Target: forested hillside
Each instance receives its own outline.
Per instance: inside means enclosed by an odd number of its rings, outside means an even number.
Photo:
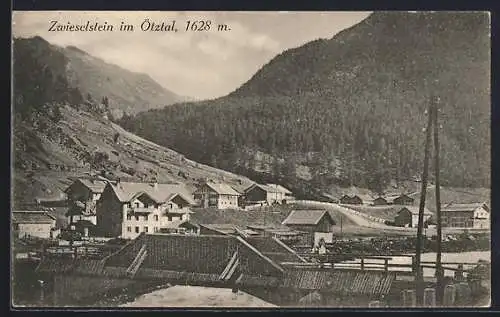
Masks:
[[[317,40],[278,55],[253,76],[248,82],[231,94],[216,100],[178,105],[123,118],[119,123],[131,131],[181,152],[193,159],[231,170],[254,170],[261,162],[255,162],[254,154],[257,150],[274,155],[270,171],[283,177],[294,178],[297,164],[309,166],[316,185],[347,184],[352,180],[355,185],[381,190],[392,180],[405,180],[421,174],[426,109],[433,96],[440,96],[440,127],[443,185],[460,187],[489,186],[490,162],[490,50],[489,15],[482,13],[439,12],[431,13],[379,12],[328,40]]]

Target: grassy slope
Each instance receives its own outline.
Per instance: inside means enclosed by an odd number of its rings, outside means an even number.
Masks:
[[[31,202],[36,198],[47,199],[59,199],[63,197],[62,191],[71,183],[70,177],[80,177],[91,171],[88,162],[82,157],[95,151],[103,152],[108,154],[110,163],[106,164],[106,170],[113,172],[114,176],[124,179],[137,180],[150,180],[155,174],[160,182],[183,182],[192,188],[199,178],[208,178],[216,180],[223,180],[240,188],[250,185],[251,181],[247,178],[210,167],[187,160],[182,155],[126,132],[122,129],[108,121],[70,107],[62,107],[63,119],[55,128],[60,130],[49,136],[45,133],[26,127],[22,127],[25,137],[16,140],[15,160],[17,164],[13,174],[14,196],[14,203]],[[35,149],[30,149],[18,147],[22,142],[33,144],[35,140],[40,146]],[[134,177],[120,170],[123,168],[136,170]],[[46,165],[50,163],[65,166],[63,171]],[[116,132],[120,133],[119,145],[113,142],[113,137]]]

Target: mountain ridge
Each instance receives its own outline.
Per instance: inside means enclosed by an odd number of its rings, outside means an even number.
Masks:
[[[86,99],[90,95],[95,101],[99,102],[104,98],[108,99],[109,106],[114,116],[119,117],[125,113],[131,114],[189,100],[190,98],[178,95],[170,91],[159,84],[148,75],[140,72],[133,72],[94,56],[75,46],[64,47],[52,44],[39,36],[28,38],[14,38],[14,64],[17,58],[34,59],[44,69],[48,68],[56,77],[60,76],[66,79],[70,87],[80,90],[82,97]],[[24,72],[28,72],[31,70],[22,70],[23,66],[22,61],[14,66]],[[32,87],[18,87],[19,93]]]

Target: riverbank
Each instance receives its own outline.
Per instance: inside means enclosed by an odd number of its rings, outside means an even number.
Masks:
[[[156,281],[152,282],[140,282],[131,285],[122,289],[113,290],[95,297],[88,298],[84,301],[78,303],[83,306],[98,307],[118,307],[128,303],[133,302],[139,297],[145,294],[159,290],[164,290],[169,288],[172,286],[170,284],[158,285]]]

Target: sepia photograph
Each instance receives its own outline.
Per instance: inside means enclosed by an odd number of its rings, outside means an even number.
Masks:
[[[12,78],[10,287],[11,309],[61,308],[106,309],[287,308],[368,309],[470,308],[491,306],[491,53],[490,12],[476,11],[12,11]]]

